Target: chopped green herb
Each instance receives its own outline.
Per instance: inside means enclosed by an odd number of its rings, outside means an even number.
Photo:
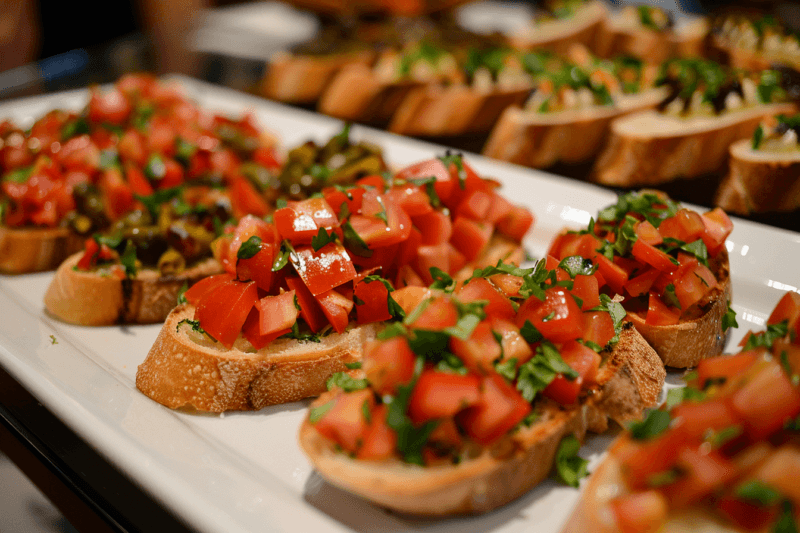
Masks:
[[[58,342],[55,336],[51,334],[50,336],[51,344],[52,345],[58,344]]]
[[[659,435],[668,428],[670,421],[670,416],[667,411],[657,410],[651,410],[643,421],[631,423],[629,427],[632,438],[639,440],[647,440],[655,437]]]
[[[753,479],[738,486],[735,490],[735,495],[739,498],[755,503],[763,507],[774,505],[781,499],[781,493],[760,480]]]
[[[326,384],[329,391],[334,387],[338,387],[347,392],[364,389],[368,386],[368,381],[365,379],[357,379],[344,372],[336,372],[327,380]]]
[[[330,400],[324,404],[311,408],[309,412],[309,421],[312,425],[316,423],[323,418],[325,414],[333,408],[335,404],[335,400]]]
[[[237,259],[249,259],[255,256],[261,249],[262,239],[256,235],[252,235],[248,240],[241,244],[240,248],[237,252]]]
[[[315,252],[318,251],[325,246],[337,240],[337,235],[333,230],[329,233],[323,228],[319,228],[318,234],[312,238],[311,244]]]
[[[766,331],[758,334],[753,334],[749,336],[743,350],[746,351],[763,347],[769,349],[771,349],[775,341],[784,337],[788,334],[788,321],[785,320],[779,323],[767,325]]]
[[[361,369],[362,367],[362,362],[358,361],[354,362],[348,363],[345,363],[345,367],[352,370],[355,369]]]
[[[344,244],[347,250],[361,257],[368,258],[372,257],[373,252],[352,226],[349,221],[342,223],[342,225]]]
[[[192,331],[194,331],[207,336],[213,341],[218,342],[210,334],[201,327],[199,320],[183,319],[176,326],[176,332],[179,332],[181,325],[186,324],[191,326]]]
[[[180,289],[178,294],[177,297],[177,305],[181,305],[182,304],[187,303],[187,301],[185,297],[185,294],[188,289],[188,282],[184,282]]]
[[[736,313],[730,305],[730,302],[728,302],[728,308],[726,312],[723,316],[721,322],[722,330],[723,332],[727,331],[730,327],[738,328],[738,323],[736,319]]]
[[[560,442],[556,455],[556,470],[560,479],[569,486],[578,487],[580,480],[588,474],[588,461],[579,456],[580,443],[574,435],[569,435]]]
[[[759,124],[754,132],[752,140],[752,149],[757,150],[762,142],[764,135],[764,131],[762,125]]]
[[[126,277],[131,278],[135,277],[137,272],[137,262],[136,247],[131,239],[126,241],[125,249],[123,253],[120,257],[120,261],[125,270]]]

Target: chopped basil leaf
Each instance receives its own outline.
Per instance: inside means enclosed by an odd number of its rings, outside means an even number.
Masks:
[[[538,345],[535,356],[520,367],[517,379],[517,388],[527,402],[532,402],[538,393],[542,390],[560,373],[568,379],[573,380],[579,376],[577,372],[564,362],[557,348],[547,340]]]
[[[631,423],[629,427],[632,438],[636,440],[647,440],[656,437],[668,428],[670,421],[670,416],[667,411],[657,410],[651,410],[643,421]]]
[[[158,190],[152,194],[147,196],[134,195],[136,199],[142,202],[148,210],[154,220],[157,220],[161,204],[168,202],[181,196],[184,188],[181,186]]]
[[[101,170],[107,170],[113,168],[119,168],[121,164],[119,158],[117,150],[113,149],[107,149],[100,152],[100,161],[99,165]]]
[[[387,227],[389,226],[388,218],[386,208],[384,203],[381,197],[377,195],[376,199],[381,207],[381,211],[374,216],[382,220]]]
[[[467,314],[460,317],[456,325],[445,328],[445,332],[450,335],[466,341],[470,336],[475,328],[481,320],[480,316],[473,314]]]
[[[276,258],[273,263],[272,270],[273,272],[277,272],[284,268],[289,262],[291,255],[296,254],[291,244],[288,240],[284,240],[281,244],[278,256]]]
[[[665,303],[670,306],[681,309],[681,305],[675,291],[675,285],[671,283],[666,286],[662,295]]]
[[[280,209],[284,208],[288,206],[288,201],[284,198],[278,198],[276,201],[276,209]]]
[[[728,308],[726,312],[723,316],[721,322],[722,330],[723,332],[727,331],[730,327],[738,328],[738,323],[736,319],[736,313],[731,307],[728,301]]]
[[[376,337],[380,340],[387,340],[399,336],[406,335],[408,332],[405,326],[401,323],[392,323],[377,334]]]
[[[262,239],[256,235],[252,235],[248,240],[241,244],[241,245],[237,252],[237,259],[249,259],[255,256],[261,249]]]
[[[372,419],[369,401],[366,398],[362,404],[361,412],[362,410],[362,415],[367,423],[367,424],[371,424]]]
[[[376,275],[368,275],[363,280],[364,283],[381,282],[388,291],[387,299],[388,309],[389,312],[392,317],[398,320],[402,320],[406,317],[405,312],[401,306],[392,298],[391,293],[395,290],[391,283],[383,277]]]
[[[74,120],[67,123],[63,126],[61,133],[61,139],[65,141],[71,138],[82,134],[86,134],[90,133],[90,127],[85,117],[79,117]]]
[[[592,275],[597,269],[597,265],[593,264],[592,259],[585,259],[578,255],[567,257],[561,260],[558,267],[566,271],[573,279],[578,275]]]
[[[344,242],[344,244],[347,250],[361,257],[368,258],[372,257],[373,252],[352,226],[349,221],[342,223]]]
[[[321,420],[325,414],[333,408],[335,404],[335,400],[330,400],[324,404],[311,408],[309,412],[309,423],[314,424]]]
[[[444,156],[437,157],[444,165],[448,172],[450,171],[450,166],[453,165],[456,167],[459,186],[461,189],[465,189],[466,175],[463,163],[463,156],[459,153],[451,153],[448,149]]]
[[[513,382],[516,377],[517,373],[517,358],[512,358],[504,361],[500,361],[495,364],[495,370],[510,382]]]
[[[176,332],[179,332],[181,325],[186,324],[191,326],[192,331],[194,331],[207,336],[216,343],[217,341],[211,335],[200,326],[199,320],[183,319],[176,326]]]
[[[166,174],[166,166],[164,161],[159,154],[152,154],[145,166],[144,172],[148,179],[153,180],[160,180],[164,178]]]
[[[798,533],[798,527],[795,518],[794,508],[792,502],[785,498],[781,503],[781,509],[780,514],[773,528],[773,533]]]
[[[177,297],[177,305],[180,305],[186,303],[187,301],[185,297],[185,293],[188,289],[188,282],[184,282],[180,289],[178,294]]]
[[[312,238],[311,244],[315,252],[318,251],[329,243],[336,242],[337,238],[337,234],[333,231],[329,233],[323,228],[319,228],[318,234]]]
[[[563,439],[559,445],[556,456],[556,468],[559,478],[568,485],[574,487],[578,487],[581,479],[588,474],[588,461],[579,456],[580,443],[574,435],[569,435]]]
[[[770,506],[776,504],[781,498],[781,493],[760,480],[753,479],[738,486],[735,491],[735,494],[738,498],[752,502],[764,507]]]
[[[19,168],[9,171],[3,177],[3,181],[10,181],[16,183],[23,183],[27,182],[31,175],[33,170],[33,165]]]
[[[361,369],[362,367],[362,362],[358,361],[354,362],[348,363],[345,363],[345,367],[352,370],[355,369]]]
[[[522,268],[512,264],[504,264],[501,258],[498,262],[496,266],[488,266],[482,269],[478,268],[474,270],[472,276],[465,281],[464,286],[472,280],[478,278],[487,278],[499,274],[508,274],[520,277],[534,273],[534,268]]]
[[[752,149],[757,151],[762,141],[764,136],[764,132],[763,128],[760,123],[754,132],[752,140]]]
[[[543,340],[544,336],[529,320],[526,320],[523,326],[520,330],[520,332],[523,337],[528,343],[533,344]]]
[[[357,379],[344,372],[336,372],[326,382],[327,389],[330,390],[335,387],[338,387],[348,392],[364,389],[368,387],[368,381],[365,379]]]
[[[430,267],[429,271],[434,282],[430,286],[431,289],[438,289],[442,290],[446,293],[451,293],[455,290],[456,282],[452,277],[442,270],[437,267]]]
[[[683,470],[677,467],[651,475],[647,480],[647,486],[651,488],[657,488],[672,484],[685,474]]]
[[[703,392],[688,386],[685,387],[673,388],[668,391],[665,405],[668,411],[677,405],[685,401],[702,401],[707,395]]]
[[[739,425],[732,425],[712,433],[707,440],[714,448],[718,448],[722,446],[726,443],[742,434],[744,429]]]
[[[120,257],[120,261],[125,270],[126,277],[131,278],[135,277],[137,272],[137,268],[136,264],[137,260],[136,251],[136,247],[130,238],[126,243],[124,251]]]
[[[769,349],[771,349],[775,341],[784,337],[788,334],[788,321],[786,320],[779,323],[767,325],[767,329],[763,333],[757,334],[751,334],[748,338],[743,350],[746,351],[762,347]]]

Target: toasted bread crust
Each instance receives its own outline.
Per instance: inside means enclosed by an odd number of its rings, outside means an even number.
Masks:
[[[608,14],[608,10],[602,1],[589,2],[575,16],[561,20],[535,25],[509,37],[510,43],[512,47],[525,50],[538,49],[545,49],[560,53],[566,53],[571,45],[578,43],[592,48],[601,24]]]
[[[318,110],[323,113],[341,119],[379,125],[388,123],[396,109],[412,89],[423,86],[421,82],[407,80],[399,81],[382,80],[371,67],[361,64],[350,64],[342,68],[332,80],[319,101]]]
[[[300,104],[312,104],[318,101],[338,71],[346,65],[353,64],[370,64],[375,54],[371,51],[365,51],[348,54],[340,54],[329,56],[310,56],[285,53],[276,54],[271,61],[266,74],[261,83],[261,93],[268,98],[284,102]]]
[[[326,381],[333,373],[347,370],[345,363],[360,360],[364,341],[374,336],[379,326],[372,325],[356,327],[341,335],[335,333],[323,338],[320,343],[283,339],[274,341],[264,349],[254,352],[240,350],[241,343],[229,350],[192,332],[190,326],[177,327],[182,320],[193,319],[195,308],[189,304],[182,304],[171,312],[146,358],[137,370],[136,385],[139,390],[155,401],[173,409],[188,406],[202,411],[221,412],[232,410],[257,410],[269,405],[285,403],[319,395],[326,390]]]
[[[681,320],[677,325],[661,326],[646,324],[644,317],[634,313],[628,313],[628,318],[660,356],[665,366],[680,368],[695,367],[702,359],[722,353],[727,339],[727,334],[722,329],[722,318],[727,311],[732,298],[729,265],[727,250],[723,249],[715,260],[710,261],[710,265],[719,283],[718,287],[709,292],[698,305],[701,314],[695,318]]]
[[[614,57],[620,55],[631,55],[651,64],[659,64],[667,59],[674,57],[682,57],[703,56],[706,36],[709,30],[708,20],[703,17],[699,17],[687,22],[684,26],[672,30],[658,31],[640,27],[627,27],[616,21],[612,16],[603,21],[598,32],[594,47],[598,56],[605,57]]]
[[[730,157],[729,172],[718,188],[715,199],[715,204],[727,211],[745,215],[756,213],[791,211],[800,208],[800,155],[796,152],[784,153],[756,152],[751,149],[751,141],[746,138],[730,146]]]
[[[118,323],[145,324],[162,322],[175,305],[179,293],[184,284],[189,286],[203,278],[221,272],[221,267],[215,259],[207,259],[176,276],[160,276],[158,272],[151,270],[143,270],[135,278],[122,280],[114,277],[74,269],[83,253],[79,252],[71,256],[61,264],[50,284],[44,298],[46,309],[52,314],[65,322],[87,326],[113,325]]]
[[[521,105],[529,92],[529,88],[510,90],[497,89],[490,91],[481,91],[469,86],[461,85],[445,87],[436,85],[417,88],[411,91],[402,102],[393,116],[389,126],[390,131],[404,135],[429,136],[457,135],[488,132],[504,110],[511,105]]]
[[[543,408],[543,417],[529,428],[522,428],[490,448],[484,448],[474,457],[462,461],[457,465],[436,465],[424,467],[403,463],[397,459],[379,462],[355,460],[335,450],[333,443],[315,430],[307,418],[300,429],[300,444],[320,474],[331,483],[380,505],[399,511],[419,515],[442,515],[486,512],[515,499],[543,480],[550,472],[560,441],[570,433],[582,440],[587,430],[605,430],[608,415],[623,421],[639,415],[642,409],[655,404],[658,395],[652,393],[656,388],[660,391],[665,375],[664,369],[655,353],[632,327],[623,330],[620,342],[601,369],[600,379],[605,381],[599,390],[576,407],[566,408],[548,402]],[[617,380],[628,381],[638,392],[633,394]],[[331,396],[325,395],[316,401],[315,406],[326,402]],[[621,393],[627,394],[627,398],[611,398]]]
[[[24,228],[16,229],[0,226],[0,273],[17,274],[45,271],[55,269],[70,255],[82,249],[84,239],[67,228]]]
[[[592,109],[584,111],[568,111],[553,113],[539,113],[527,112],[516,106],[507,108],[496,123],[483,150],[483,155],[535,168],[545,168],[560,162],[572,164],[588,161],[597,155],[607,139],[611,120],[627,114],[655,107],[665,94],[660,89],[646,92],[618,107]]]
[[[732,112],[722,116],[709,118],[697,117],[687,120],[650,111],[633,114],[614,120],[611,124],[611,138],[595,164],[591,179],[600,184],[621,187],[653,186],[684,178],[694,178],[709,174],[723,174],[728,156],[728,147],[737,140],[750,137],[763,117],[777,113],[791,113],[795,108],[793,104],[769,104]]]

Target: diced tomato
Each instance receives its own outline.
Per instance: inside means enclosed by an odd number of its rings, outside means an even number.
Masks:
[[[364,414],[365,411],[371,413],[375,404],[373,393],[368,388],[352,392],[339,394],[332,399],[333,405],[314,425],[315,429],[321,434],[339,444],[344,450],[353,453],[357,451],[369,426]]]
[[[255,216],[262,217],[269,213],[270,209],[266,201],[258,192],[255,188],[245,177],[236,175],[231,180],[231,189],[230,193],[232,208],[235,216],[242,217],[249,214]]]
[[[662,494],[654,490],[642,492],[636,492],[620,496],[611,501],[611,508],[620,533],[655,533],[660,530],[666,520],[668,509],[668,503]]]
[[[385,285],[379,280],[369,282],[359,281],[354,285],[354,292],[356,299],[356,309],[358,321],[361,324],[386,321],[392,318],[388,305],[389,291]]]
[[[423,281],[425,285],[430,285],[433,281],[430,269],[434,267],[438,268],[447,273],[451,272],[449,261],[449,253],[448,242],[443,244],[432,246],[420,246],[417,251],[417,256],[414,265],[414,269]]]
[[[70,139],[64,143],[57,155],[60,163],[65,167],[69,169],[77,169],[92,173],[100,169],[100,150],[91,139],[89,135],[85,134]]]
[[[594,259],[598,266],[598,270],[603,277],[610,288],[617,294],[623,294],[624,286],[627,282],[629,278],[629,274],[622,268],[602,255],[596,254]]]
[[[732,395],[731,402],[733,409],[744,421],[747,434],[754,440],[762,439],[781,428],[786,421],[800,414],[800,391],[794,387],[778,362],[772,361]]]
[[[575,301],[565,289],[558,287],[554,287],[545,290],[545,301],[541,301],[534,297],[529,298],[519,308],[515,324],[521,329],[527,320],[541,332],[544,337],[554,342],[564,342],[576,339],[582,334],[582,314]]]
[[[329,290],[315,296],[323,312],[337,333],[343,333],[349,323],[349,314],[353,307],[354,302],[341,294],[334,290]]]
[[[164,173],[158,181],[158,189],[168,189],[182,185],[184,178],[184,171],[182,166],[176,161],[170,158],[163,158],[164,169]],[[267,213],[263,213],[260,217]]]
[[[184,294],[186,301],[194,306],[198,306],[205,296],[212,293],[217,287],[226,282],[232,281],[235,277],[231,274],[225,273],[210,276],[202,279],[187,289]],[[88,248],[88,239],[87,246]]]
[[[421,313],[409,326],[414,328],[437,331],[441,331],[456,324],[459,318],[459,314],[455,305],[449,299],[442,297],[431,299],[426,303],[421,303],[426,306]]]
[[[290,290],[295,292],[300,309],[300,315],[312,331],[312,332],[317,333],[329,323],[317,300],[311,293],[300,278],[294,277],[287,277],[286,282]]]
[[[508,274],[497,274],[490,277],[491,282],[496,286],[508,297],[519,297],[519,291],[521,288],[524,281],[522,277],[515,276]]]
[[[659,270],[659,271],[670,272],[677,270],[678,266],[666,253],[649,244],[642,239],[638,239],[634,244],[631,251],[632,255],[639,261]]]
[[[561,374],[557,374],[554,378],[542,391],[542,395],[563,405],[572,405],[576,403],[582,386],[582,380],[579,378],[572,381]]]
[[[688,442],[699,443],[709,431],[716,431],[739,424],[740,420],[736,413],[732,410],[728,403],[722,399],[712,399],[702,402],[684,402],[675,407],[671,413],[673,420],[680,424]]]
[[[729,217],[721,208],[718,207],[702,215],[703,222],[705,226],[705,231],[702,238],[708,249],[709,253],[712,257],[717,255],[725,245],[725,241],[733,229],[733,224]]]
[[[364,343],[363,370],[373,389],[380,394],[395,394],[398,386],[408,384],[414,376],[414,371],[416,356],[411,350],[406,339],[402,335],[383,341],[375,340]]]
[[[122,135],[117,148],[122,160],[127,163],[132,163],[141,169],[146,164],[148,156],[143,136],[134,129],[129,129]]]
[[[661,275],[661,271],[655,268],[650,268],[645,270],[637,276],[630,279],[624,284],[625,291],[632,296],[637,297],[646,294],[650,291],[656,279]]]
[[[706,383],[710,380],[720,380],[727,381],[742,374],[746,370],[752,366],[759,357],[761,353],[758,351],[752,350],[722,357],[715,357],[707,358],[699,362],[697,368],[698,380],[698,384],[701,389],[706,387]]]
[[[715,490],[726,485],[735,479],[736,473],[735,467],[717,451],[702,452],[694,447],[684,447],[678,454],[677,465],[684,473],[676,482],[662,488],[672,508],[682,508],[698,501]]]
[[[748,531],[765,530],[769,524],[773,523],[776,515],[776,511],[774,507],[760,505],[756,502],[745,501],[730,495],[721,498],[716,506],[717,510],[729,520]]]
[[[103,203],[107,216],[112,220],[116,220],[126,213],[132,210],[134,201],[133,193],[131,189],[125,181],[119,168],[110,168],[103,172],[100,178],[99,185],[104,201]]]
[[[755,479],[763,482],[772,487],[785,497],[795,502],[800,500],[800,485],[796,482],[800,476],[800,452],[795,445],[782,445],[761,463],[752,474]]]
[[[584,311],[594,308],[600,305],[599,288],[599,283],[597,277],[593,275],[582,275],[578,274],[573,281],[573,287],[570,292],[581,300],[581,309]]]
[[[370,417],[370,422],[364,434],[362,443],[359,449],[356,457],[360,460],[383,460],[388,459],[393,456],[396,447],[397,439],[397,433],[387,425],[387,419],[388,408],[386,404],[381,404],[373,408]]]
[[[345,191],[340,190],[334,187],[325,187],[322,192],[324,198],[339,217],[343,204],[347,204],[349,214],[361,212],[362,199],[366,189],[359,187],[354,187],[350,188]]]
[[[355,269],[348,253],[341,244],[332,242],[315,252],[311,246],[301,246],[296,248],[296,253],[289,256],[293,266],[313,295],[317,296],[336,287],[354,279],[356,275]]]
[[[129,162],[124,164],[125,176],[130,187],[133,193],[140,196],[148,196],[153,194],[154,190],[139,166]]]
[[[582,340],[592,342],[604,348],[606,345],[616,334],[613,320],[609,313],[601,311],[592,311],[588,312],[584,312],[582,316],[583,328]]]
[[[492,207],[494,195],[493,191],[475,190],[463,196],[455,210],[455,216],[460,217],[462,216],[472,220],[479,221],[487,220],[487,215]]]
[[[597,383],[597,373],[599,369],[601,358],[599,354],[594,350],[576,341],[570,341],[561,346],[560,351],[562,359],[574,370],[578,373],[584,387],[593,385]]]
[[[274,340],[282,335],[291,331],[291,327],[272,332],[266,335],[261,335],[261,313],[257,304],[251,310],[242,327],[242,336],[250,342],[255,349],[259,350],[269,345]]]
[[[150,152],[158,153],[168,158],[172,158],[175,154],[175,147],[177,134],[166,117],[153,117],[148,125],[147,144]]]
[[[409,216],[413,217],[423,215],[433,211],[428,194],[418,186],[409,184],[403,186],[393,187],[388,194],[390,200],[404,210]]]
[[[427,285],[423,280],[410,265],[404,265],[399,268],[394,280],[394,286],[398,288],[411,287],[426,287]]]
[[[472,407],[460,413],[457,418],[457,422],[472,439],[480,444],[489,445],[503,436],[523,420],[531,412],[531,406],[511,384],[507,383],[503,377],[495,373],[481,378],[482,392],[478,403]]]
[[[800,294],[791,291],[784,294],[770,315],[767,321],[768,325],[776,324],[786,320],[791,331],[794,328],[800,315]]]
[[[454,247],[451,243],[447,243],[448,252],[449,272],[456,274],[464,267],[466,266],[468,261],[464,255]]]
[[[259,300],[256,305],[260,312],[260,331],[261,335],[268,335],[280,331],[284,331],[291,328],[295,323],[299,313],[295,303],[295,291],[289,291],[275,296],[267,296]]]
[[[214,338],[225,346],[230,348],[238,336],[244,323],[253,307],[258,300],[257,286],[254,282],[245,283],[237,281],[229,281],[219,285],[202,299],[197,306],[195,316],[200,322],[201,327]]]
[[[680,210],[677,214],[662,221],[658,228],[659,233],[665,238],[671,238],[690,243],[695,241],[701,237],[705,231],[705,226],[700,214],[685,208]]]
[[[247,215],[241,218],[234,231],[233,237],[228,246],[227,253],[223,254],[220,259],[227,271],[235,274],[238,251],[242,244],[254,236],[258,237],[262,242],[271,243],[275,242],[273,226],[258,217],[251,215]]]
[[[458,185],[457,179],[454,180],[450,172],[439,159],[433,159],[420,162],[405,168],[396,173],[395,178],[402,180],[423,179],[433,177],[437,178],[434,187],[439,198],[443,201],[448,199],[453,191]]]
[[[279,160],[274,148],[261,146],[255,149],[252,155],[252,160],[271,170],[279,170],[283,166]]]
[[[405,241],[401,242],[398,246],[396,257],[396,265],[400,266],[400,267],[411,264],[417,256],[417,251],[422,243],[422,234],[417,228],[412,226],[409,236]]]
[[[210,153],[209,160],[211,171],[224,177],[225,181],[230,182],[237,178],[242,178],[239,174],[239,170],[241,162],[236,154],[231,149],[218,149]]]
[[[256,254],[249,258],[238,259],[236,266],[237,277],[242,281],[253,280],[260,289],[268,292],[271,288],[273,276],[272,268],[273,264],[275,247],[273,243],[262,241]]]
[[[485,301],[489,303],[483,308],[489,318],[494,317],[501,318],[512,321],[517,314],[510,300],[498,291],[491,282],[484,278],[475,278],[465,285],[458,289],[457,293],[460,301],[466,303],[478,301]]]
[[[656,294],[650,293],[649,295],[648,310],[645,322],[651,325],[673,325],[678,323],[680,319],[680,313],[673,312],[668,306],[664,304]]]
[[[485,374],[494,371],[493,361],[501,359],[502,351],[501,347],[494,335],[492,324],[489,320],[482,320],[473,330],[469,338],[464,340],[454,336],[450,338],[449,344],[452,352],[461,359],[468,369],[479,374]]]
[[[386,182],[382,176],[378,174],[372,174],[359,179],[356,182],[357,185],[366,188],[368,191],[370,188],[376,190],[378,194],[382,194],[385,190]]]
[[[434,245],[438,245],[449,241],[452,234],[452,222],[450,216],[438,211],[432,211],[429,213],[413,217],[413,225],[418,229],[421,234],[421,244],[427,246]]]
[[[463,409],[476,404],[479,400],[481,395],[480,390],[481,381],[479,377],[473,374],[462,375],[430,369],[423,371],[417,380],[410,397],[408,411],[411,420],[416,425],[435,419],[450,418]]]
[[[97,124],[108,123],[116,125],[122,125],[127,119],[132,111],[132,106],[125,96],[116,88],[110,90],[104,93],[95,88],[91,90],[91,95],[88,107],[88,116],[89,120]]]
[[[335,212],[324,198],[313,198],[297,202],[288,202],[287,206],[274,212],[275,225],[283,238],[288,239],[294,244],[310,244],[312,240],[318,233],[320,227],[329,230],[339,226],[339,222]]]
[[[641,221],[635,224],[634,229],[638,239],[651,246],[657,246],[663,242],[663,238],[657,229],[648,221]]]
[[[679,425],[647,441],[637,442],[622,462],[624,476],[631,488],[638,490],[647,488],[652,477],[670,470],[675,465],[680,451],[686,443],[686,437]]]
[[[455,218],[453,225],[453,231],[449,241],[470,261],[475,260],[484,252],[488,245],[494,230],[493,224],[477,222],[463,217]]]
[[[363,241],[372,249],[400,243],[409,237],[412,225],[411,220],[404,210],[395,204],[387,197],[378,196],[376,190],[370,190],[364,194],[361,215],[353,215],[350,219],[350,224]]]
[[[397,289],[392,295],[395,301],[404,311],[408,315],[421,303],[432,296],[433,294],[432,290],[425,286],[410,286]]]
[[[496,317],[490,319],[493,331],[500,335],[500,342],[504,360],[516,359],[518,365],[525,364],[534,354],[530,346],[521,334],[519,328],[511,321]]]
[[[501,233],[519,242],[521,242],[534,223],[535,219],[530,210],[521,206],[512,206],[511,211],[506,215],[500,218],[496,223],[496,229]]]

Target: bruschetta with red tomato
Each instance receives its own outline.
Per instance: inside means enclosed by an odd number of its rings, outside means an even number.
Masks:
[[[250,116],[235,120],[203,111],[188,99],[180,88],[144,75],[126,75],[108,90],[92,88],[86,108],[80,113],[52,111],[37,121],[27,134],[7,125],[3,128],[2,165],[2,197],[0,205],[0,271],[21,273],[55,268],[69,255],[80,250],[87,236],[106,230],[125,215],[140,207],[136,197],[189,183],[230,186],[233,210],[238,217],[248,212],[266,213],[266,202],[240,171],[242,162],[248,160],[275,166],[274,138],[258,129]]]
[[[608,8],[605,3],[599,0],[556,0],[543,3],[545,9],[534,17],[530,24],[509,36],[509,40],[514,48],[525,50],[543,49],[565,54],[571,45],[580,44],[589,47],[593,46],[602,23],[608,15]]]
[[[604,431],[610,418],[620,422],[639,418],[643,408],[656,403],[666,373],[657,355],[626,320],[622,307],[598,291],[595,266],[577,255],[551,264],[550,258],[525,269],[502,263],[476,271],[462,285],[441,276],[430,289],[408,288],[396,291],[407,311],[404,321],[392,323],[365,345],[361,370],[356,375],[336,374],[328,383],[330,390],[313,403],[300,430],[300,444],[319,474],[329,483],[391,510],[421,515],[444,515],[486,512],[511,501],[539,483],[555,467],[562,480],[576,486],[586,465],[575,454],[587,431]]]
[[[608,455],[592,475],[575,510],[564,528],[563,532],[588,531],[600,533],[675,533],[687,531],[721,532],[789,532],[798,530],[800,454],[797,444],[800,409],[800,350],[798,324],[800,300],[797,293],[787,293],[768,318],[765,331],[745,336],[741,353],[703,360],[687,378],[686,387],[670,390],[665,408],[650,413],[644,422],[631,426],[612,446]]]
[[[701,359],[720,354],[724,346],[731,315],[731,289],[728,257],[725,242],[733,227],[729,217],[719,208],[702,214],[683,208],[660,192],[644,191],[621,195],[616,203],[600,211],[587,228],[580,231],[563,231],[552,243],[548,253],[557,260],[576,255],[592,261],[597,267],[603,293],[620,301],[630,321],[652,346],[667,366],[682,368],[695,366]]]
[[[776,69],[760,72],[746,72],[730,69],[710,60],[693,58],[671,60],[663,64],[657,85],[670,88],[669,95],[659,105],[657,110],[648,110],[624,116],[611,122],[609,140],[597,159],[590,178],[600,184],[618,187],[637,187],[658,185],[681,179],[692,179],[711,175],[720,178],[725,171],[729,145],[740,139],[750,137],[763,118],[780,113],[794,113],[798,93],[796,75],[785,69]]]
[[[732,67],[749,70],[766,70],[775,65],[785,65],[796,69],[800,67],[800,42],[796,33],[773,16],[766,15],[758,17],[747,16],[743,14],[732,13],[716,20],[709,41],[711,51]]]
[[[198,282],[185,293],[186,304],[173,310],[137,374],[137,388],[153,399],[171,408],[189,406],[206,411],[254,409],[320,394],[331,374],[360,359],[363,340],[374,335],[374,324],[402,316],[402,308],[390,297],[396,287],[427,286],[438,275],[469,276],[473,268],[503,261],[519,264],[525,256],[520,243],[534,219],[526,209],[512,205],[496,191],[497,183],[480,178],[459,156],[450,155],[408,167],[394,175],[365,177],[352,186],[333,186],[323,189],[321,196],[287,203],[275,211],[271,222],[248,216],[214,244],[215,255],[227,272]]]

